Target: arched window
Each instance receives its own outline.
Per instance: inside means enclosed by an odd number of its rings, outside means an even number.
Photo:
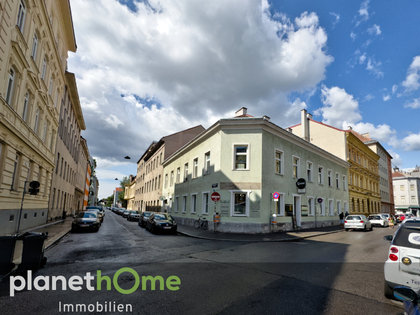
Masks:
[[[26,15],[26,6],[24,1],[22,0],[21,0],[19,6],[17,21],[17,25],[21,32],[23,33],[23,31]]]

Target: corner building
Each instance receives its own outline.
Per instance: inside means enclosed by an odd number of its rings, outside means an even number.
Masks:
[[[71,15],[70,2],[66,0],[35,1],[31,0],[5,0],[0,2],[0,230],[2,234],[16,233],[21,202],[25,184],[36,179],[40,184],[40,192],[34,196],[26,194],[20,225],[20,230],[46,223],[52,175],[54,168],[56,144],[60,110],[65,88],[68,51],[76,52],[76,46]]]
[[[346,175],[348,171],[348,163],[270,122],[268,117],[256,118],[246,114],[246,108],[242,108],[236,114],[235,118],[220,120],[203,133],[170,156],[164,162],[163,204],[165,209],[179,221],[192,226],[199,217],[209,220],[209,228],[224,232],[257,233],[334,225],[339,223],[338,213],[348,210],[348,192]],[[323,174],[315,172],[320,167],[332,170],[340,179],[327,184]],[[298,189],[296,185],[297,180],[305,180],[307,186],[303,189]],[[210,195],[214,192],[220,193],[220,201],[213,202]],[[212,222],[216,213],[221,215],[220,222],[216,226]],[[272,198],[275,192],[279,193],[278,201]],[[271,217],[276,213],[276,220],[272,224]]]

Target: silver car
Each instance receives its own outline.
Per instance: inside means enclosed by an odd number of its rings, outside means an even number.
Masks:
[[[344,225],[345,230],[348,231],[351,229],[358,229],[366,231],[367,230],[372,230],[372,223],[367,219],[365,215],[350,215],[345,218]]]

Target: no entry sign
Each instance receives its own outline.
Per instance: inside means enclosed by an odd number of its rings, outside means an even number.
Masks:
[[[220,199],[220,194],[217,192],[213,192],[211,195],[211,200],[215,202],[218,202]]]

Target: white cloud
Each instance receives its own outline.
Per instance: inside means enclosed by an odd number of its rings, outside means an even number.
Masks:
[[[332,23],[332,26],[333,28],[339,23],[340,19],[340,15],[334,12],[329,12],[329,13],[334,19]]]
[[[388,153],[392,156],[392,163],[393,165],[398,166],[402,165],[402,159],[400,155],[396,152],[392,150],[388,149]]]
[[[69,57],[69,70],[76,74],[79,93],[87,127],[84,134],[93,155],[107,159],[120,156],[122,151],[131,156],[140,156],[151,142],[171,133],[200,124],[207,127],[222,117],[231,116],[235,109],[245,105],[253,115],[263,109],[263,113],[279,120],[286,118],[282,113],[289,111],[288,93],[297,91],[301,92],[312,89],[324,78],[326,68],[334,59],[326,53],[327,34],[319,25],[319,19],[315,13],[305,12],[292,21],[280,12],[271,12],[268,1],[213,0],[205,2],[189,0],[136,2],[136,13],[116,1],[84,0],[72,0],[71,2],[78,52]]]
[[[407,75],[406,79],[402,82],[402,84],[407,92],[418,90],[420,86],[420,81],[419,83],[420,77],[420,56],[415,56],[407,71]]]
[[[382,64],[383,63],[375,61],[375,59],[369,57],[367,60],[366,69],[367,70],[372,73],[375,77],[380,78],[381,78],[385,75],[384,74],[380,69]]]
[[[394,84],[392,87],[392,94],[395,94],[398,88],[398,85]]]
[[[342,128],[345,123],[353,124],[361,120],[361,116],[359,112],[358,103],[354,98],[343,89],[338,87],[334,87],[328,88],[324,85],[321,90],[323,107],[319,109],[319,113],[322,114],[324,123],[340,128]]]
[[[404,106],[404,107],[408,108],[412,108],[415,109],[420,108],[420,98],[415,98],[417,99],[411,100],[413,101],[409,103]]]
[[[363,100],[365,101],[369,101],[375,98],[375,96],[370,93],[366,95]]]
[[[350,38],[354,41],[356,39],[357,35],[353,32],[350,33]]]
[[[367,30],[370,35],[375,35],[377,36],[381,34],[382,32],[379,25],[375,24],[371,27],[367,29],[369,30]]]
[[[402,139],[402,143],[401,148],[402,148],[407,151],[420,151],[420,133],[418,134],[411,134]]]
[[[392,98],[391,97],[389,94],[383,96],[383,101],[387,102],[388,101]]]
[[[366,53],[363,53],[359,58],[359,64],[363,64],[365,61],[367,57],[366,58]]]
[[[398,145],[398,141],[396,136],[397,132],[388,125],[386,124],[382,124],[375,126],[374,124],[370,123],[359,122],[359,123],[352,125],[354,130],[361,134],[368,133],[371,138],[377,140],[382,143],[387,143],[390,145],[394,146]]]
[[[359,15],[357,19],[356,26],[360,25],[360,23],[361,23],[368,20],[369,18],[369,0],[366,0],[362,2],[360,7],[358,11]]]

